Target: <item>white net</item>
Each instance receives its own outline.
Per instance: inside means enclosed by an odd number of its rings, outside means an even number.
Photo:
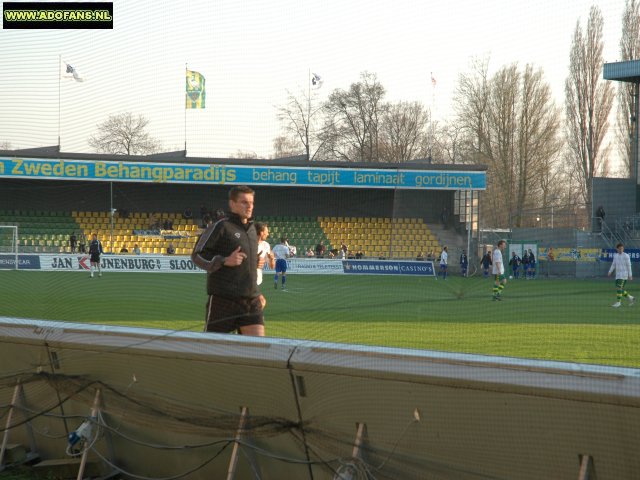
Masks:
[[[14,225],[0,225],[0,254],[4,258],[4,262],[7,268],[19,269],[18,255],[19,241],[18,230],[18,226]]]

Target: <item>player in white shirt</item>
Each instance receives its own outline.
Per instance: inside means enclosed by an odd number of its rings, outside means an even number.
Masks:
[[[440,256],[440,264],[439,262],[440,270],[439,275],[441,274],[443,278],[443,280],[446,280],[447,275],[448,263],[448,250],[446,246],[444,246]]]
[[[616,283],[615,281],[617,300],[611,307],[617,308],[621,306],[621,300],[623,297],[627,297],[629,301],[629,306],[633,305],[635,298],[629,294],[625,289],[625,285],[628,279],[630,282],[633,278],[630,256],[624,252],[624,246],[621,242],[616,245],[617,253],[613,253],[613,261],[608,273],[610,277],[615,269],[616,275]]]
[[[270,244],[266,241],[269,235],[269,228],[267,224],[257,223],[255,225],[258,241],[258,258],[257,281],[257,285],[261,284],[263,280],[263,268],[266,263],[270,268],[274,268],[275,262],[274,256],[271,252]]]
[[[505,275],[505,268],[502,254],[506,247],[506,240],[499,240],[493,252],[492,261],[492,272],[494,276],[493,299],[495,301],[500,301],[502,291],[507,282]]]
[[[286,292],[286,276],[287,266],[286,259],[292,255],[286,238],[282,237],[280,243],[274,246],[272,252],[275,258],[275,265],[274,288],[277,289],[278,285],[278,277],[281,276],[282,290]]]

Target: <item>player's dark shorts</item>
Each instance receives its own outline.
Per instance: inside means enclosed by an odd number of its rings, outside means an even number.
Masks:
[[[90,262],[95,263],[100,263],[100,255],[98,254],[91,254],[90,258]]]
[[[277,259],[275,265],[275,272],[278,273],[286,273],[287,269],[287,266],[286,259]]]
[[[229,333],[240,329],[240,327],[252,325],[264,325],[264,320],[262,306],[259,297],[251,298],[239,297],[235,298],[216,296],[210,295],[207,304],[205,332]]]
[[[495,282],[501,282],[506,279],[506,276],[503,274],[495,274],[494,277]]]
[[[440,269],[443,270],[447,270],[448,265],[446,264],[440,264]]]
[[[615,284],[618,289],[624,289],[624,288],[626,284],[627,280],[623,279],[616,279]]]

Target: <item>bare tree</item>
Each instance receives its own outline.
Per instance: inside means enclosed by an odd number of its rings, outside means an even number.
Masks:
[[[504,222],[504,215],[514,212],[515,200],[520,197],[516,186],[517,174],[517,108],[518,90],[520,75],[516,64],[501,68],[492,79],[489,88],[489,100],[487,105],[486,128],[484,135],[481,139],[481,151],[489,161],[490,173],[494,179],[493,212],[494,222]],[[516,226],[520,226],[521,216],[516,213],[517,221]],[[503,192],[502,198],[495,193]]]
[[[322,106],[317,105],[317,88],[311,88],[306,92],[302,92],[297,97],[288,91],[287,103],[285,106],[278,109],[278,118],[281,122],[285,133],[282,137],[278,137],[274,142],[280,138],[286,139],[286,143],[293,147],[296,143],[301,145],[309,161],[313,160],[317,152],[317,145],[315,151],[312,145],[317,139],[316,128],[318,116],[322,113]]]
[[[146,129],[149,123],[147,119],[141,115],[134,116],[131,112],[110,116],[107,120],[98,126],[99,132],[89,138],[89,144],[97,153],[105,153],[121,155],[143,155],[156,153],[161,150],[161,143],[150,136]]]
[[[470,75],[462,75],[456,92],[457,130],[463,133],[460,143],[476,163],[488,164],[488,183],[484,215],[488,222],[495,226],[505,226],[513,222],[517,227],[522,225],[524,213],[544,201],[544,179],[551,175],[552,161],[559,154],[561,146],[559,139],[559,112],[552,99],[550,87],[544,80],[543,71],[528,64],[521,72],[515,64],[502,67],[492,78],[488,79],[486,62],[474,65],[475,72]]]
[[[259,157],[258,156],[255,152],[251,151],[246,151],[239,149],[235,152],[235,153],[230,155],[230,158],[243,159],[256,159]]]
[[[633,125],[632,121],[634,100],[633,95],[633,83],[619,82],[618,95],[618,113],[617,118],[619,127],[617,131],[620,153],[623,160],[624,172],[627,176],[632,176],[636,170],[633,162],[631,144],[632,146]],[[622,21],[622,33],[620,43],[620,52],[622,61],[637,60],[640,56],[640,2],[633,0],[626,0]]]
[[[454,98],[454,104],[457,116],[456,124],[464,137],[470,142],[474,163],[482,163],[483,158],[482,149],[483,140],[485,136],[489,98],[489,86],[488,71],[489,59],[475,59],[472,64],[472,69],[470,73],[464,73],[460,75]]]
[[[457,164],[472,163],[476,154],[473,145],[473,139],[469,134],[468,130],[458,122],[453,122],[449,123],[445,123],[441,125],[435,121],[433,130],[434,138],[432,142],[429,140],[428,145],[433,145],[432,150],[432,157],[438,163],[453,163]],[[428,152],[429,146],[424,149]]]
[[[352,84],[348,90],[335,89],[325,104],[325,125],[320,135],[323,156],[328,159],[352,162],[377,162],[381,161],[379,149],[380,145],[380,135],[381,119],[384,113],[384,106],[382,102],[386,90],[379,82],[375,73],[363,72],[358,83]]]
[[[273,158],[281,158],[293,156],[302,155],[304,152],[303,146],[297,140],[290,137],[286,135],[281,135],[274,138],[273,143]]]
[[[548,84],[544,82],[542,69],[534,70],[531,65],[527,65],[523,73],[520,91],[517,146],[518,144],[516,175],[518,186],[517,191],[516,210],[517,216],[530,205],[530,199],[542,200],[543,207],[547,205],[553,194],[552,180],[556,175],[554,166],[562,147],[560,136],[560,114],[552,98],[551,90]]]
[[[8,141],[0,141],[0,150],[11,150],[11,143]]]
[[[611,110],[614,95],[612,84],[601,79],[603,64],[603,17],[598,7],[592,5],[585,32],[577,21],[571,48],[569,74],[565,82],[567,134],[568,146],[573,154],[571,158],[581,179],[581,195],[588,211],[591,211],[592,179],[602,172],[607,151],[603,144],[609,124],[608,118]]]
[[[426,141],[426,129],[429,119],[429,113],[420,102],[400,102],[392,104],[385,105],[381,127],[379,151],[380,160],[393,163],[413,160],[423,155],[422,149]]]

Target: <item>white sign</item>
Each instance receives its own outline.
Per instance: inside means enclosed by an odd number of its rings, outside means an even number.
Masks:
[[[116,255],[102,254],[101,259],[101,269],[106,272],[150,272],[173,273],[206,273],[193,263],[190,256],[174,255]],[[75,255],[71,254],[42,254],[40,258],[40,269],[47,271],[66,271],[89,272],[90,268],[90,256],[82,254]],[[288,272],[292,274],[344,274],[342,260],[292,258],[287,260]],[[265,267],[265,272],[273,273],[272,269]]]
[[[106,254],[101,256],[101,269],[106,272],[153,272],[176,273],[205,273],[200,269],[194,264],[189,256],[167,255],[110,255]],[[90,255],[59,254],[61,255],[40,255],[41,270],[52,271],[71,271],[88,272],[90,268]]]
[[[287,261],[287,273],[298,274],[343,274],[344,272],[342,260],[335,259],[295,258],[289,258]],[[264,272],[273,273],[273,269],[268,268],[265,264]]]

